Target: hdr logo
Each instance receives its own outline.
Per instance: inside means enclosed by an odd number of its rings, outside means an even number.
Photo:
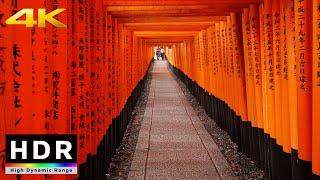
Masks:
[[[6,135],[6,174],[77,174],[77,139],[76,135]]]

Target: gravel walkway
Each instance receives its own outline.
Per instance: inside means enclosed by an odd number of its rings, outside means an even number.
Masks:
[[[184,84],[177,78],[173,75],[181,88],[188,101],[191,105],[203,123],[206,129],[212,137],[215,142],[219,147],[222,153],[230,165],[235,175],[240,179],[264,179],[264,171],[258,168],[253,161],[248,158],[242,153],[237,151],[237,145],[231,141],[230,137],[225,131],[221,130],[215,122],[206,114],[204,109],[200,106],[195,97],[191,95]],[[151,80],[151,76],[152,68],[151,68],[148,79],[147,79],[145,88],[134,110],[132,119],[128,125],[124,138],[120,146],[117,150],[116,155],[112,159],[109,170],[109,174],[107,175],[107,179],[118,180],[127,179],[129,172],[132,160],[133,160],[135,148],[138,140],[139,131],[143,120],[143,116],[145,111],[149,93]]]
[[[231,180],[236,179],[227,161],[203,125],[196,113],[187,100],[178,84],[170,73],[167,67],[167,62],[163,61],[156,61],[154,65],[153,75],[150,92],[145,113],[143,122],[139,133],[139,137],[133,161],[130,168],[129,176],[128,180],[164,180],[168,179],[177,180],[193,180],[197,179],[202,180],[222,180],[226,179]]]
[[[143,121],[143,116],[145,111],[149,93],[152,76],[152,71],[153,67],[151,65],[149,72],[146,82],[145,87],[141,95],[133,112],[132,118],[127,127],[122,143],[116,151],[116,153],[112,159],[107,176],[107,179],[116,180],[122,180],[127,179],[129,172],[132,160],[133,160],[135,148],[138,140],[138,137],[141,125]]]

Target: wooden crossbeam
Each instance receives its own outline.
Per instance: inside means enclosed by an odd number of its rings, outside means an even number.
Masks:
[[[230,14],[230,12],[241,12],[242,8],[229,8],[225,9],[221,8],[216,8],[218,9],[187,9],[167,10],[147,10],[127,11],[121,11],[111,12],[109,13],[115,17],[131,17],[138,16],[143,17],[147,16],[152,17],[162,17],[169,16],[167,17],[174,16],[226,16]]]
[[[157,6],[172,5],[182,5],[180,4],[187,5],[209,5],[222,4],[220,3],[227,4],[257,4],[261,2],[261,0],[182,0],[184,1],[178,0],[104,0],[104,4],[110,6],[136,6],[147,5],[151,6],[153,5]]]
[[[188,17],[180,16],[178,17],[123,17],[117,18],[119,24],[120,23],[146,23],[144,22],[151,23],[172,22],[197,22],[216,21],[226,21],[226,16],[194,16]]]

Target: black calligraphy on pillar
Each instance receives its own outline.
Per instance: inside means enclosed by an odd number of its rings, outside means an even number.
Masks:
[[[54,71],[52,74],[53,84],[53,119],[55,120],[59,119],[59,96],[61,95],[59,95],[60,73],[58,71]]]
[[[259,58],[258,47],[259,44],[258,39],[258,31],[257,27],[258,23],[258,19],[256,17],[252,17],[251,20],[252,25],[251,26],[252,33],[253,37],[252,36],[253,53],[255,65],[255,81],[256,85],[261,85],[261,74],[260,76],[261,70]]]
[[[232,41],[233,39],[232,29],[232,25],[229,25],[228,29],[229,35],[229,53],[231,57],[230,60],[230,68],[231,66],[230,72],[232,76],[234,73],[234,66],[235,68],[233,59],[232,55],[233,57],[234,42]]]
[[[316,76],[316,86],[320,87],[320,30],[319,32],[320,28],[320,18],[318,18],[317,21],[317,26],[318,30],[316,35],[317,43],[317,47],[315,47],[317,52],[317,59],[316,66],[317,68],[315,76]],[[320,3],[318,3],[317,6],[317,13],[320,14]]]
[[[77,67],[78,70],[75,70],[74,74],[75,74],[77,78],[74,82],[77,83],[77,92],[79,92],[77,101],[78,103],[78,110],[79,112],[76,118],[79,119],[79,123],[77,128],[80,132],[78,138],[79,136],[79,145],[80,149],[84,149],[86,147],[85,140],[85,132],[84,134],[85,126],[85,114],[84,110],[85,106],[84,89],[84,74],[85,68],[84,70],[85,52],[85,42],[84,35],[85,37],[84,28],[84,23],[85,18],[84,9],[85,9],[84,4],[84,0],[79,0],[78,3],[78,7],[76,11],[77,11],[78,15],[77,14],[78,22],[79,35],[77,38],[77,47],[78,51],[76,59],[77,59],[75,63],[73,65]]]
[[[305,48],[306,35],[305,28],[304,30],[305,24],[305,13],[304,0],[299,0],[299,3],[297,9],[298,22],[296,23],[298,24],[297,29],[298,35],[297,40],[298,44],[297,49],[298,47],[299,52],[297,55],[299,60],[298,65],[300,67],[299,76],[299,85],[300,89],[306,90],[307,76],[306,78],[305,69],[305,62],[306,64],[305,56],[306,46]]]
[[[247,39],[248,55],[248,75],[250,76],[254,76],[254,68],[252,60],[252,41],[250,29],[250,23],[249,18],[247,21],[246,19],[245,26],[245,30],[247,35]]]
[[[15,45],[14,43],[13,48],[13,56],[15,60],[21,57],[21,52],[16,43]]]
[[[4,74],[5,70],[5,58],[3,54],[5,54],[5,52],[6,48],[4,47],[0,47],[0,72],[3,72]]]
[[[269,78],[268,84],[268,88],[271,90],[275,90],[274,72],[273,65],[274,67],[273,58],[273,49],[272,44],[273,46],[272,39],[272,18],[271,14],[267,13],[266,13],[265,17],[266,42],[266,57],[268,65],[268,80]]]
[[[19,68],[20,64],[19,59],[21,56],[21,51],[17,45],[18,44],[13,44],[13,51],[12,49],[13,55],[13,70],[15,74],[15,76],[21,77],[21,71],[20,73]],[[14,94],[15,92],[14,99],[14,107],[17,108],[21,108],[22,106],[21,97],[20,99],[19,93],[21,85],[21,83],[16,79],[14,79]]]
[[[274,42],[275,50],[275,61],[276,75],[279,76],[281,75],[281,61],[280,44],[280,13],[278,12],[277,11],[274,15],[275,19],[274,20],[274,30],[275,38]]]
[[[1,11],[0,13],[0,27],[6,27],[6,26],[3,21],[4,21],[4,15]]]
[[[32,57],[32,94],[35,94],[35,89],[36,83],[35,85],[36,73],[36,52],[33,50],[36,48],[32,48],[32,53],[31,51]],[[36,33],[36,29],[34,28],[32,28],[31,31],[31,45],[34,46],[36,41],[35,37]]]
[[[282,18],[283,24],[282,33],[281,31],[283,38],[283,45],[282,43],[283,47],[283,69],[282,67],[283,71],[282,71],[283,73],[283,78],[286,80],[288,80],[288,50],[286,40],[287,42],[287,32],[288,30],[286,28],[286,15],[287,14],[283,13]],[[284,6],[283,8],[283,11],[284,13],[286,9]]]
[[[6,82],[0,82],[0,95],[4,95],[5,92]]]

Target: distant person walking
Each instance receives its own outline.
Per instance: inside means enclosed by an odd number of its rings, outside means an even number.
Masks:
[[[161,59],[162,60],[164,60],[165,52],[163,48],[162,47],[160,51]]]

